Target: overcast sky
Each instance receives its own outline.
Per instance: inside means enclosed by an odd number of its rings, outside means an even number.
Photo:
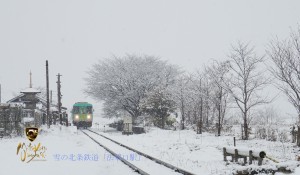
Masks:
[[[258,54],[263,54],[270,39],[276,36],[283,38],[288,36],[291,28],[296,28],[300,22],[300,0],[222,0],[218,1],[212,0],[203,1],[199,0],[192,1],[186,0],[121,0],[117,1],[113,0],[47,0],[0,0],[0,82],[2,86],[2,102],[8,100],[13,97],[13,93],[19,93],[23,89],[29,86],[29,70],[33,72],[33,87],[45,86],[45,60],[49,59],[50,71],[50,88],[56,92],[56,73],[62,73],[62,83],[63,105],[70,108],[75,101],[91,101],[81,92],[85,85],[83,78],[87,76],[86,72],[97,60],[109,57],[113,54],[121,56],[127,53],[145,54],[158,56],[174,64],[180,65],[184,70],[192,71],[203,66],[213,59],[219,60],[226,59],[231,44],[239,40],[249,42],[255,46]],[[277,99],[273,105],[283,114],[296,113],[283,97]]]

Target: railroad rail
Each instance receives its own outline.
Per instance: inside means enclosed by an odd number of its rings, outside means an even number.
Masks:
[[[184,175],[194,175],[196,174],[187,171],[178,167],[172,165],[168,163],[153,157],[149,155],[135,149],[118,142],[112,139],[94,131],[89,129],[86,129],[89,131],[110,141],[118,145],[136,153],[147,158],[156,163],[164,166],[174,171],[175,172],[180,173]],[[116,154],[118,153],[113,152],[113,151],[97,141],[86,133],[87,132],[82,131],[83,133],[89,137],[98,144],[109,152],[116,157],[120,158],[121,161],[132,168],[134,170],[140,174],[146,175],[148,173],[134,165],[128,161],[121,157]]]
[[[123,162],[123,163],[127,165],[131,168],[136,172],[142,175],[149,175],[149,174],[145,172],[141,169],[137,167],[128,161],[121,157],[118,158]],[[100,143],[85,132],[81,130],[81,131],[95,142],[106,150],[110,153],[116,157],[118,157],[117,153],[113,152],[112,150]]]

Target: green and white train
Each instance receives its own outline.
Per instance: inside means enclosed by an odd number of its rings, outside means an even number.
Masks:
[[[71,110],[72,114],[73,125],[76,126],[78,127],[76,128],[82,127],[87,128],[92,126],[93,116],[93,108],[92,104],[91,104],[87,102],[77,102],[73,105],[72,112]]]

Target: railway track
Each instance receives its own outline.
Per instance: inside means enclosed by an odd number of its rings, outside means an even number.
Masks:
[[[89,129],[87,130],[81,130],[81,131],[99,145],[105,149],[111,154],[117,158],[136,172],[143,175],[162,174],[168,175],[175,174],[194,175],[194,174],[183,169],[177,167],[158,159],[127,146],[120,143],[114,140],[96,132]],[[120,153],[128,153],[128,152],[132,153],[133,152],[137,154],[141,157],[140,161],[131,161],[124,159],[121,155],[120,157]]]

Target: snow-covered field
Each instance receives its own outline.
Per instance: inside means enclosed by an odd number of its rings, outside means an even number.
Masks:
[[[28,163],[20,161],[20,153],[16,156],[17,147],[19,142],[25,142],[27,145],[31,142],[24,137],[9,139],[5,138],[0,140],[0,153],[1,157],[0,164],[0,175],[18,175],[22,174],[37,175],[67,175],[65,174],[78,175],[86,174],[93,175],[118,175],[122,173],[125,174],[137,174],[131,169],[119,161],[109,161],[103,158],[108,153],[80,132],[73,132],[77,130],[71,127],[59,129],[59,127],[51,126],[50,130],[43,128],[43,130],[32,143],[36,145],[40,143],[47,148],[46,153],[46,161],[32,161]]]
[[[227,166],[223,159],[222,147],[226,146],[233,146],[233,136],[228,136],[216,137],[212,134],[205,133],[203,134],[196,134],[194,131],[188,130],[179,131],[163,130],[155,128],[150,128],[147,134],[131,135],[125,136],[111,128],[102,126],[98,127],[95,127],[94,130],[126,145],[146,153],[169,163],[197,174],[205,175],[216,174],[232,174],[233,171],[237,169],[243,168],[243,166],[231,163]],[[294,146],[294,144],[288,143],[266,141],[264,140],[253,139],[248,141],[240,140],[236,140],[237,147],[244,147],[257,150],[257,149],[266,151],[267,155],[281,162],[287,162],[294,161],[299,152],[300,149]],[[95,119],[99,123],[107,123],[111,122],[104,119]],[[274,163],[265,159],[263,163],[271,166]],[[300,174],[300,169],[296,169],[295,174]]]
[[[43,128],[36,140],[31,143],[36,144],[40,143],[47,148],[45,161],[32,161],[28,163],[22,162],[20,155],[16,155],[18,143],[24,142],[28,145],[30,142],[26,137],[8,138],[4,138],[0,140],[0,153],[1,157],[0,164],[0,175],[39,174],[69,174],[76,175],[82,174],[99,175],[138,174],[118,160],[113,158],[108,158],[108,153],[75,128],[71,127],[65,128],[66,127],[51,126],[51,129]],[[227,163],[223,161],[222,147],[227,146],[233,146],[233,138],[229,136],[215,137],[214,135],[206,133],[200,135],[190,130],[179,131],[163,130],[155,128],[148,128],[147,134],[131,135],[127,136],[115,131],[115,129],[103,125],[113,121],[100,118],[95,118],[93,129],[94,131],[98,132],[129,146],[162,160],[196,174],[203,175],[231,175],[234,171],[246,167],[232,163]],[[265,150],[267,155],[281,162],[289,162],[295,159],[299,152],[299,148],[295,147],[290,143],[273,142],[255,139],[247,141],[237,140],[237,147],[246,147],[250,149],[256,149]],[[137,159],[137,156],[131,161],[139,161],[138,164],[146,164],[143,159]],[[275,164],[265,159],[264,164],[270,166]],[[132,156],[127,152],[118,152],[123,156]],[[300,174],[300,170],[298,167],[293,174]],[[100,122],[99,126],[94,124]]]

